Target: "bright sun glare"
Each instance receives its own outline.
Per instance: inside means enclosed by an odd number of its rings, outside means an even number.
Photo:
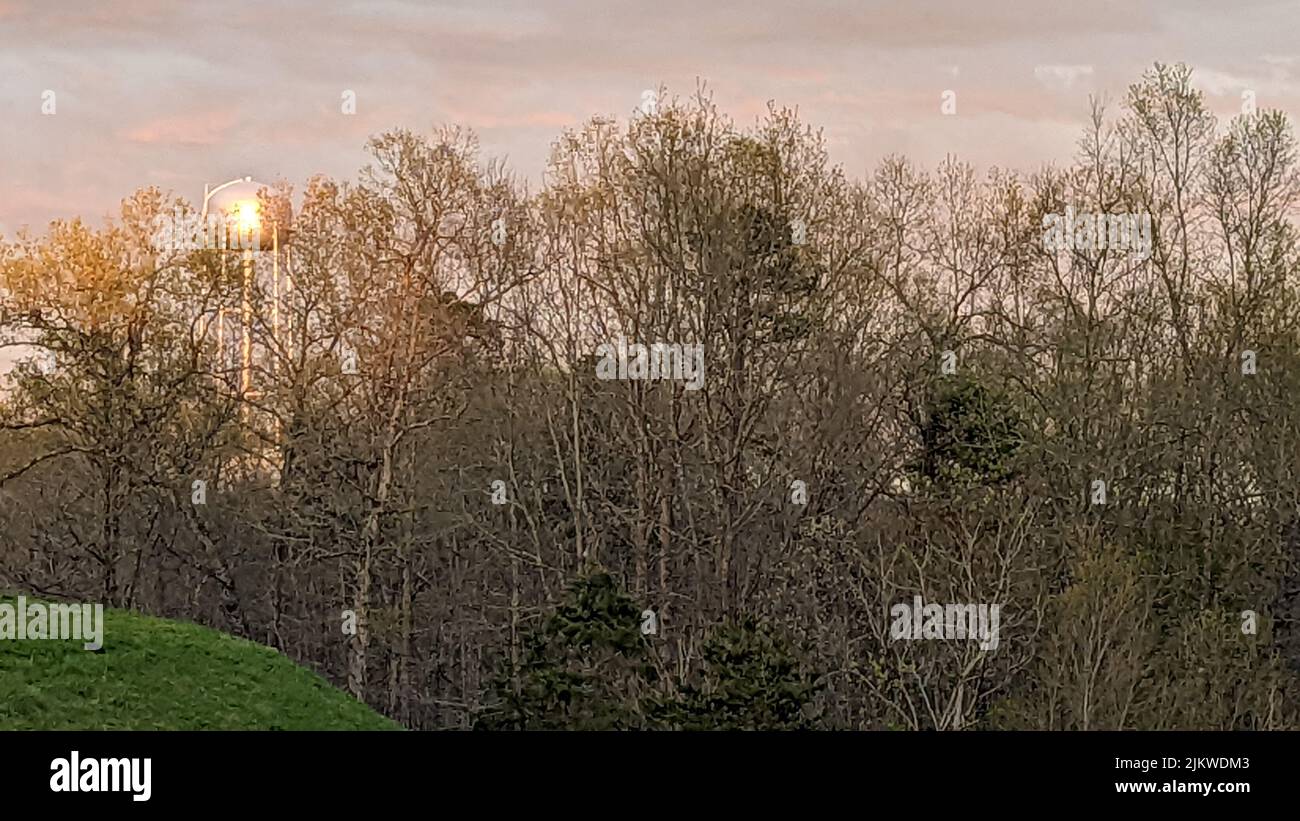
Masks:
[[[252,201],[243,201],[236,204],[236,212],[240,229],[246,231],[250,231],[258,227],[259,223],[258,204]]]

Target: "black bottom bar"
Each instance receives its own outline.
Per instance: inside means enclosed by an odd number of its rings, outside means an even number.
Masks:
[[[469,800],[492,810],[515,804],[528,810],[607,807],[677,812],[687,806],[793,805],[849,800],[865,808],[885,799],[918,801],[928,809],[993,801],[1053,808],[1196,800],[1206,807],[1236,807],[1240,802],[1288,796],[1296,736],[1282,733],[950,733],[683,734],[481,733],[9,732],[0,734],[0,757],[6,795],[19,806],[140,811],[167,809],[376,809],[390,801],[451,810]],[[82,787],[118,787],[117,791],[83,792]],[[77,791],[70,790],[75,754]]]

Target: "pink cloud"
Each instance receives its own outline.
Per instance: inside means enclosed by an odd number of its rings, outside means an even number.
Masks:
[[[239,119],[237,113],[230,110],[210,110],[183,114],[155,119],[125,131],[119,135],[129,142],[147,144],[193,145],[215,145],[227,140],[227,134]]]
[[[1234,4],[1157,0],[1131,7],[1114,0],[1046,8],[1032,0],[918,0],[889,4],[856,0],[809,0],[796,6],[765,0],[659,0],[651,5],[627,0],[500,0],[496,2],[404,0],[177,3],[172,0],[120,0],[107,4],[0,0],[0,98],[10,115],[0,119],[0,143],[5,146],[0,223],[39,223],[52,213],[100,215],[142,184],[166,184],[194,197],[204,182],[247,173],[301,183],[316,172],[347,178],[366,162],[366,137],[392,127],[423,129],[455,122],[479,130],[485,156],[508,156],[514,170],[536,180],[543,171],[552,138],[595,115],[631,116],[644,90],[665,84],[670,95],[691,96],[700,83],[742,127],[765,112],[767,100],[797,108],[806,124],[825,128],[834,158],[862,171],[888,152],[915,153],[920,161],[955,153],[983,163],[1036,165],[1041,159],[1069,160],[1092,92],[1109,96],[1116,115],[1126,89],[1154,59],[1184,60],[1199,70],[1193,81],[1211,90],[1210,103],[1229,115],[1240,107],[1239,86],[1256,90],[1260,107],[1293,106],[1300,93],[1300,63],[1292,41],[1300,7],[1266,0],[1239,0]],[[59,90],[59,116],[45,117],[35,102],[44,88]],[[959,95],[958,116],[941,116],[940,94],[950,88]],[[345,88],[358,96],[355,116],[339,110]],[[58,199],[6,196],[18,186]]]
[[[477,129],[545,127],[559,129],[571,127],[584,121],[585,117],[557,111],[543,111],[521,112],[504,115],[460,109],[448,109],[449,121]]]

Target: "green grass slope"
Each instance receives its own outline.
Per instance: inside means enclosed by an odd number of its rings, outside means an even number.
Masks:
[[[131,729],[135,730],[252,729],[314,730],[341,729],[398,729],[398,725],[271,649],[200,626],[153,618],[125,611],[106,610],[102,652],[85,651],[80,641],[0,641],[0,729]]]

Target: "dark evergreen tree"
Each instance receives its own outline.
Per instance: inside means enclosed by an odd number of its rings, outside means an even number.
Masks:
[[[1009,398],[979,382],[966,378],[957,377],[937,387],[921,425],[920,433],[923,450],[920,467],[920,475],[931,484],[999,484],[1013,475],[1013,461],[1023,442],[1023,421]]]
[[[658,726],[692,730],[791,730],[812,728],[812,719],[807,710],[820,687],[816,679],[803,670],[787,641],[766,626],[751,617],[721,628],[712,636],[703,649],[704,667],[700,682],[683,687],[671,698],[658,701],[653,711]]]
[[[642,728],[646,722],[639,703],[657,679],[645,641],[639,632],[640,610],[607,573],[597,571],[574,582],[567,598],[536,632],[527,637],[522,661],[516,670],[507,662],[494,685],[497,703],[481,715],[475,726],[479,729],[568,729],[593,730]]]

